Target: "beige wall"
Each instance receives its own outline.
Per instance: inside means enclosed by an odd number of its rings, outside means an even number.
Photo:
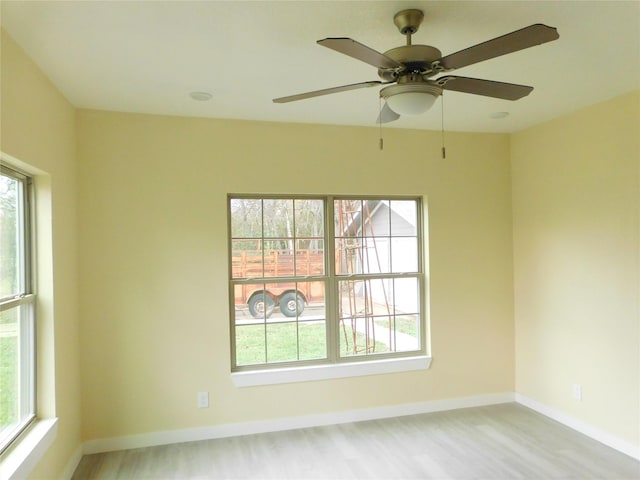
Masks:
[[[640,239],[639,235],[640,113],[640,92],[635,92],[512,135],[513,216],[515,280],[516,391],[640,447]],[[583,401],[572,399],[573,383],[582,384]]]
[[[440,159],[440,138],[436,132],[385,130],[385,151],[378,151],[378,129],[212,120],[82,111],[78,115],[78,152],[80,179],[81,272],[83,440],[150,432],[330,412],[491,393],[514,391],[514,374],[509,143],[508,135],[450,134],[447,160]],[[226,205],[226,196],[229,192],[379,194],[416,194],[428,196],[430,235],[431,320],[433,363],[429,371],[236,389],[230,380]],[[196,391],[211,391],[211,409],[196,409]]]
[[[79,340],[77,254],[75,127],[75,110],[4,31],[2,31],[1,56],[1,111],[0,150],[25,164],[18,164],[36,175],[38,222],[37,252],[38,270],[37,290],[38,296],[38,409],[41,416],[59,418],[57,438],[34,472],[34,478],[49,477],[63,471],[67,463],[80,446],[80,405]]]

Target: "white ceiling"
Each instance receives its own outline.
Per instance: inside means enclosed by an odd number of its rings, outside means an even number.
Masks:
[[[454,74],[535,86],[531,95],[515,102],[453,92],[445,92],[445,129],[462,131],[513,132],[640,87],[640,2],[636,1],[276,1],[163,1],[1,1],[2,26],[17,41],[75,107],[186,116],[374,126],[379,109],[378,88],[369,88],[283,104],[272,104],[272,98],[318,89],[378,79],[376,68],[316,44],[316,40],[328,37],[350,37],[381,52],[404,44],[405,40],[393,24],[393,14],[405,8],[419,8],[425,12],[425,20],[412,43],[437,46],[445,55],[538,22],[558,28],[559,40],[457,70]],[[424,115],[403,117],[388,127],[441,129],[441,110],[439,104]],[[197,102],[188,97],[191,91],[207,91],[214,95],[209,102]],[[492,113],[505,111],[511,114],[504,119],[490,119]]]

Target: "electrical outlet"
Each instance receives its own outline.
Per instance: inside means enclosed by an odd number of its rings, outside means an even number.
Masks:
[[[198,408],[208,408],[209,406],[209,393],[207,392],[198,392],[198,396],[197,398],[198,404]]]
[[[581,401],[582,399],[582,386],[579,384],[573,384],[573,398],[578,401]]]

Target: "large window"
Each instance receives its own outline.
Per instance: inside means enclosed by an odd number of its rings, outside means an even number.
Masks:
[[[30,199],[31,182],[29,177],[0,165],[0,451],[4,450],[35,416],[35,386],[34,361],[35,354],[34,327],[34,297],[32,289]]]
[[[421,218],[422,211],[420,198],[274,197],[229,196],[230,245],[230,283],[232,367],[234,371],[250,370],[308,364],[349,362],[416,355],[425,352],[424,283]]]

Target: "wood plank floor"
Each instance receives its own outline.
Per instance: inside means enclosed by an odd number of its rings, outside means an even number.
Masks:
[[[153,447],[83,456],[72,480],[99,479],[421,479],[564,479],[640,480],[640,462],[601,444],[523,406],[516,403],[288,431]]]

